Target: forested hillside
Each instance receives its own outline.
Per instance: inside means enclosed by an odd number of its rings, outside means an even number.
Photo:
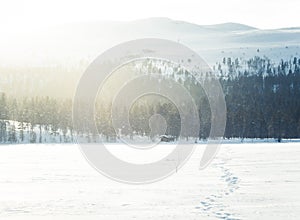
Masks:
[[[227,109],[227,123],[225,133],[225,138],[274,138],[279,141],[283,138],[300,138],[300,59],[296,58],[278,63],[273,63],[267,58],[255,57],[249,60],[236,59],[228,57],[217,63],[213,68],[219,78],[225,94]],[[0,96],[0,143],[34,143],[57,142],[73,142],[76,135],[90,142],[97,141],[97,134],[92,134],[87,128],[83,127],[79,130],[74,130],[72,124],[72,100],[65,98],[57,98],[45,96],[27,97],[7,95],[3,92]],[[116,141],[120,135],[129,137],[142,136],[149,138],[153,138],[149,125],[149,118],[154,114],[160,114],[165,118],[167,125],[166,133],[177,137],[180,133],[180,115],[175,105],[168,100],[161,98],[146,97],[134,103],[131,109],[125,109],[119,105],[118,112],[120,117],[125,116],[128,111],[132,129],[125,127],[113,128],[110,115],[111,109],[111,103],[106,101],[98,101],[95,106],[95,119],[101,139],[110,142]],[[203,90],[188,74],[185,70],[179,67],[174,67],[168,77],[172,77],[189,89],[196,102],[199,109],[200,125],[200,132],[198,137],[205,140],[209,135],[211,114],[208,100]],[[167,68],[161,65],[156,65],[151,62],[143,62],[142,69],[149,72],[156,72],[163,75]],[[190,134],[182,134],[184,138],[188,138]],[[82,118],[83,123],[86,118]]]

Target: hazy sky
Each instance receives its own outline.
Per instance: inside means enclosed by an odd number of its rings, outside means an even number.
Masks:
[[[0,0],[0,25],[2,30],[21,30],[36,27],[81,21],[106,20],[116,20],[125,21],[151,17],[168,17],[174,19],[187,21],[199,24],[211,24],[227,22],[236,22],[246,24],[260,28],[276,28],[283,27],[300,26],[300,0],[253,0],[249,1],[235,0],[182,0],[178,1],[166,0],[104,0],[86,0],[82,1],[70,0],[53,0],[49,1],[33,0]]]

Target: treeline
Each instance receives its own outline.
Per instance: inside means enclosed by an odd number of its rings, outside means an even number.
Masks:
[[[3,143],[28,143],[61,142],[69,142],[73,141],[72,132],[73,132],[72,125],[72,100],[59,100],[47,97],[41,97],[17,99],[11,97],[7,97],[5,93],[0,94],[0,142]]]
[[[283,138],[300,138],[300,59],[294,58],[288,61],[282,61],[278,64],[274,64],[267,58],[256,57],[246,61],[239,59],[225,58],[213,68],[218,74],[225,95],[227,110],[227,122],[224,138],[275,138],[279,141]],[[76,136],[84,139],[88,142],[94,142],[100,138],[105,141],[116,141],[120,135],[130,137],[141,136],[151,139],[160,134],[160,129],[153,133],[153,127],[148,123],[152,115],[158,114],[164,117],[167,126],[165,133],[178,137],[180,133],[180,115],[175,105],[168,100],[163,99],[146,98],[136,102],[130,110],[119,105],[117,116],[126,118],[129,112],[130,127],[122,126],[115,128],[111,117],[111,103],[98,102],[95,107],[95,120],[98,130],[98,134],[89,130],[88,126],[83,126],[78,129],[73,129],[72,116],[72,99],[56,99],[48,97],[22,98],[15,98],[2,93],[0,97],[0,143],[17,143],[73,142]],[[197,104],[200,120],[200,133],[195,135],[182,133],[180,138],[188,138],[197,136],[201,139],[206,139],[209,135],[211,114],[207,97],[201,87],[181,68],[173,68],[172,77],[177,76],[177,81],[189,89]],[[151,63],[143,63],[143,68],[150,72],[164,73],[165,67]],[[82,117],[80,123],[86,125],[86,117]]]
[[[222,64],[218,64],[221,77],[221,83],[226,94],[227,114],[227,121],[225,137],[229,138],[233,137],[248,138],[275,138],[279,141],[283,138],[300,138],[300,59],[294,58],[288,61],[283,61],[278,65],[271,64],[270,59],[255,57],[245,63],[246,68],[242,68],[238,60],[232,62],[230,58],[224,59]],[[222,70],[222,66],[226,66],[226,71]]]

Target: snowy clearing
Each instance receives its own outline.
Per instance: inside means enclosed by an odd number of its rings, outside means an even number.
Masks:
[[[101,175],[89,166],[76,145],[0,145],[0,219],[12,220],[17,219],[54,219],[58,220],[77,219],[198,219],[299,219],[300,211],[300,152],[299,143],[253,143],[233,144],[227,143],[222,145],[217,157],[207,169],[199,171],[198,167],[205,145],[199,144],[195,152],[185,166],[172,176],[162,181],[147,185],[128,185],[115,182]]]

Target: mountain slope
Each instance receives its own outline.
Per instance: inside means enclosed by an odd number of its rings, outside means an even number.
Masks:
[[[286,28],[275,30],[263,30],[237,23],[227,23],[212,25],[199,25],[182,21],[178,21],[165,18],[151,18],[127,22],[106,21],[98,22],[86,22],[67,24],[50,28],[44,28],[33,33],[21,34],[16,34],[2,33],[0,36],[0,54],[1,64],[14,65],[51,65],[59,63],[70,63],[73,65],[83,59],[89,61],[105,50],[115,45],[125,41],[141,38],[161,38],[181,42],[197,52],[210,62],[214,62],[225,54],[235,56],[235,50],[240,54],[253,55],[253,53],[248,53],[247,50],[256,51],[260,47],[262,52],[272,49],[272,54],[276,55],[276,48],[294,48],[290,55],[295,54],[300,43],[300,28]]]

